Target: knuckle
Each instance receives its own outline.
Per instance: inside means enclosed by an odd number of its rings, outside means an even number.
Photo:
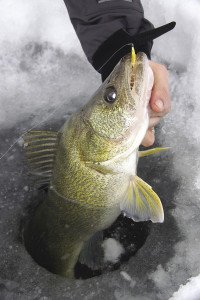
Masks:
[[[163,113],[164,115],[169,112],[170,112],[171,108],[171,100],[169,90],[167,87],[162,87],[158,92],[156,96],[157,99],[161,99],[162,100],[164,104]]]
[[[150,61],[150,65],[152,68],[153,69],[156,71],[156,70],[161,72],[167,75],[168,75],[168,71],[166,66],[162,64],[154,62],[155,61]]]
[[[165,65],[161,64],[158,65],[158,66],[160,70],[161,71],[165,74],[168,75],[168,71]]]

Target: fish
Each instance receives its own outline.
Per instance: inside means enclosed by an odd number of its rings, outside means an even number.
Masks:
[[[134,57],[128,54],[122,58],[108,77],[101,85],[88,102],[68,119],[58,132],[34,130],[27,133],[24,138],[24,145],[28,162],[33,176],[39,185],[49,184],[48,192],[35,211],[24,230],[24,241],[26,249],[36,262],[51,272],[71,279],[75,277],[74,269],[77,261],[86,265],[92,269],[102,268],[103,261],[103,250],[101,246],[103,239],[102,231],[110,226],[121,213],[137,222],[149,220],[160,223],[164,221],[164,213],[161,201],[150,185],[137,176],[137,167],[139,158],[159,152],[166,148],[157,148],[139,152],[139,147],[148,129],[149,119],[148,107],[153,81],[153,74],[147,57],[145,53],[140,52]]]

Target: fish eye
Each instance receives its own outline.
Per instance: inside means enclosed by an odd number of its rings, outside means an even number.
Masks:
[[[104,100],[109,103],[114,103],[116,101],[117,97],[117,93],[116,89],[112,86],[108,87],[107,87],[104,94]]]

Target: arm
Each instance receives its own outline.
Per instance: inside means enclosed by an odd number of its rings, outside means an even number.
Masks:
[[[90,63],[97,69],[98,61],[98,57],[94,56],[99,47],[111,37],[108,47],[112,54],[116,51],[115,38],[112,41],[112,35],[116,33],[117,39],[122,39],[121,44],[126,44],[126,35],[134,35],[137,33],[145,31],[153,28],[152,24],[144,18],[144,13],[143,8],[139,0],[64,0],[67,7],[70,18],[85,53]],[[145,52],[150,59],[150,53],[152,46],[152,42],[148,41],[138,48],[135,52],[141,51]],[[114,66],[113,64],[103,75],[104,79],[105,79]],[[101,53],[101,60],[105,54]]]
[[[70,18],[85,53],[90,63],[98,70],[97,66],[99,57],[101,58],[105,54],[101,50],[102,45],[106,45],[110,53],[113,53],[119,49],[116,42],[118,39],[124,39],[124,44],[126,44],[126,36],[133,36],[138,33],[144,32],[153,28],[152,24],[144,18],[144,13],[143,8],[139,0],[64,0],[67,7]],[[155,138],[154,131],[151,130],[158,124],[161,118],[169,112],[171,105],[168,82],[168,73],[165,67],[150,60],[150,67],[152,68],[154,75],[154,84],[149,105],[149,115],[150,117],[149,128],[143,141],[143,145],[147,147],[153,145]],[[141,51],[146,53],[149,59],[152,46],[152,41],[147,41],[136,48],[136,52]],[[116,61],[108,65],[105,69],[100,71],[102,75],[103,81],[109,74],[115,65]],[[164,32],[161,31],[156,37],[174,28],[176,22],[173,22],[174,24]],[[100,48],[99,55],[96,54]],[[123,40],[121,44],[123,45]]]

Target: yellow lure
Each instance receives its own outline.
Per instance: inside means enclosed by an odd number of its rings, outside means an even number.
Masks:
[[[132,45],[131,58],[131,62],[134,66],[136,59],[136,54],[133,46]]]

